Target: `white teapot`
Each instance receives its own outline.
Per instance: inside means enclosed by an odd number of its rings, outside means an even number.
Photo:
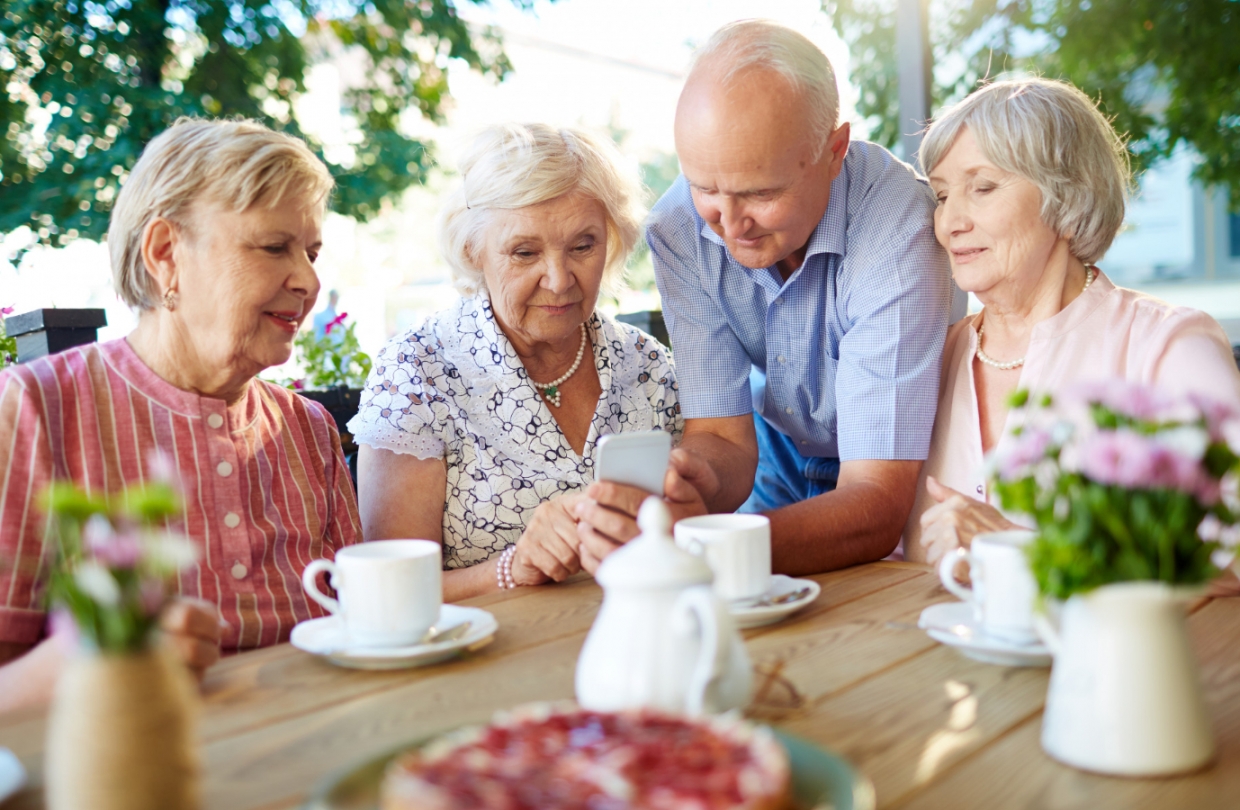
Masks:
[[[605,590],[603,605],[587,637],[576,669],[576,693],[580,706],[603,711],[645,707],[692,714],[721,712],[748,704],[752,677],[748,655],[727,608],[713,592],[711,571],[702,559],[677,547],[670,536],[671,519],[663,500],[652,497],[643,502],[637,519],[642,534],[611,554],[600,566],[596,578]]]

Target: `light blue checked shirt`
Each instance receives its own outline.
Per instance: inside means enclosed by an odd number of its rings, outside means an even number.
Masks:
[[[831,192],[827,211],[811,236],[804,264],[784,283],[776,267],[753,270],[733,260],[724,244],[695,211],[687,181],[681,176],[653,209],[647,234],[674,352],[684,418],[737,417],[757,410],[773,427],[796,441],[802,456],[886,460],[926,458],[936,409],[941,357],[952,297],[948,260],[933,233],[934,198],[926,182],[884,148],[868,142],[853,141]]]

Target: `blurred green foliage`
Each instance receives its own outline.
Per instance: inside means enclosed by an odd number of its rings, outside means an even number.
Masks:
[[[42,244],[61,245],[79,236],[99,239],[106,231],[111,204],[146,143],[180,116],[247,116],[305,138],[293,114],[293,103],[305,90],[305,75],[312,62],[343,55],[360,66],[361,84],[345,87],[341,111],[357,125],[351,158],[328,163],[339,184],[332,203],[337,211],[366,221],[410,185],[422,183],[434,160],[425,143],[402,132],[401,115],[410,110],[434,122],[441,120],[448,93],[447,60],[458,58],[477,70],[501,80],[511,69],[495,30],[473,28],[459,17],[457,0],[33,0],[5,0],[0,27],[0,234],[28,224]],[[533,0],[512,0],[524,8]]]
[[[966,95],[982,78],[998,78],[1010,72],[1030,72],[1071,82],[1096,99],[1121,133],[1126,133],[1137,170],[1169,156],[1181,143],[1190,146],[1203,158],[1194,173],[1204,183],[1229,186],[1233,207],[1240,209],[1240,2],[1232,0],[928,0],[934,65],[933,111]],[[860,93],[858,111],[871,121],[874,140],[893,147],[899,138],[894,0],[823,0],[823,7],[850,48],[851,80]]]

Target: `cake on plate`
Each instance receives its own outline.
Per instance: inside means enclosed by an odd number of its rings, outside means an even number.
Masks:
[[[648,710],[596,712],[569,705],[535,704],[497,715],[490,725],[457,731],[397,757],[388,767],[382,787],[382,810],[552,810],[572,808],[586,810],[776,810],[788,804],[790,772],[786,753],[769,729],[754,726],[734,715],[696,719]]]

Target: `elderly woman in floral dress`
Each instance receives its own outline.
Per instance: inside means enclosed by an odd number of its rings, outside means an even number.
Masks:
[[[1209,315],[1114,285],[1097,266],[1122,224],[1129,177],[1126,147],[1086,95],[1068,84],[1038,78],[989,84],[940,116],[928,130],[919,154],[936,197],[935,227],[938,240],[948,252],[956,284],[976,295],[985,308],[951,327],[945,343],[937,416],[916,502],[902,538],[906,559],[932,562],[982,532],[1019,528],[990,504],[989,485],[983,474],[983,458],[1008,430],[1009,396],[1018,389],[1053,393],[1079,383],[1115,379],[1160,386],[1171,393],[1196,393],[1240,409],[1240,378],[1224,331]]]
[[[198,547],[200,562],[177,578],[180,600],[162,617],[165,636],[189,666],[201,671],[218,658],[221,648],[244,649],[284,642],[296,622],[324,614],[301,590],[300,573],[308,562],[361,539],[355,500],[334,422],[322,407],[254,376],[288,360],[298,328],[312,308],[320,287],[314,268],[332,176],[304,143],[253,122],[181,120],[148,144],[112,209],[109,242],[116,290],[140,314],[137,328],[125,338],[73,349],[0,372],[0,662],[0,710],[46,699],[66,652],[56,636],[49,639],[42,595],[53,536],[35,498],[52,481],[68,481],[89,490],[115,492],[158,476],[170,462],[186,493],[185,532]]]
[[[532,124],[491,127],[477,136],[460,163],[462,182],[441,212],[440,247],[464,296],[458,303],[391,341],[378,356],[350,430],[360,447],[358,469],[361,513],[365,538],[425,537],[444,544],[444,599],[452,601],[499,588],[562,580],[582,567],[573,507],[595,476],[598,440],[609,434],[657,429],[679,436],[683,428],[669,353],[651,337],[595,310],[600,290],[616,285],[640,229],[639,184],[609,143],[579,130]]]

